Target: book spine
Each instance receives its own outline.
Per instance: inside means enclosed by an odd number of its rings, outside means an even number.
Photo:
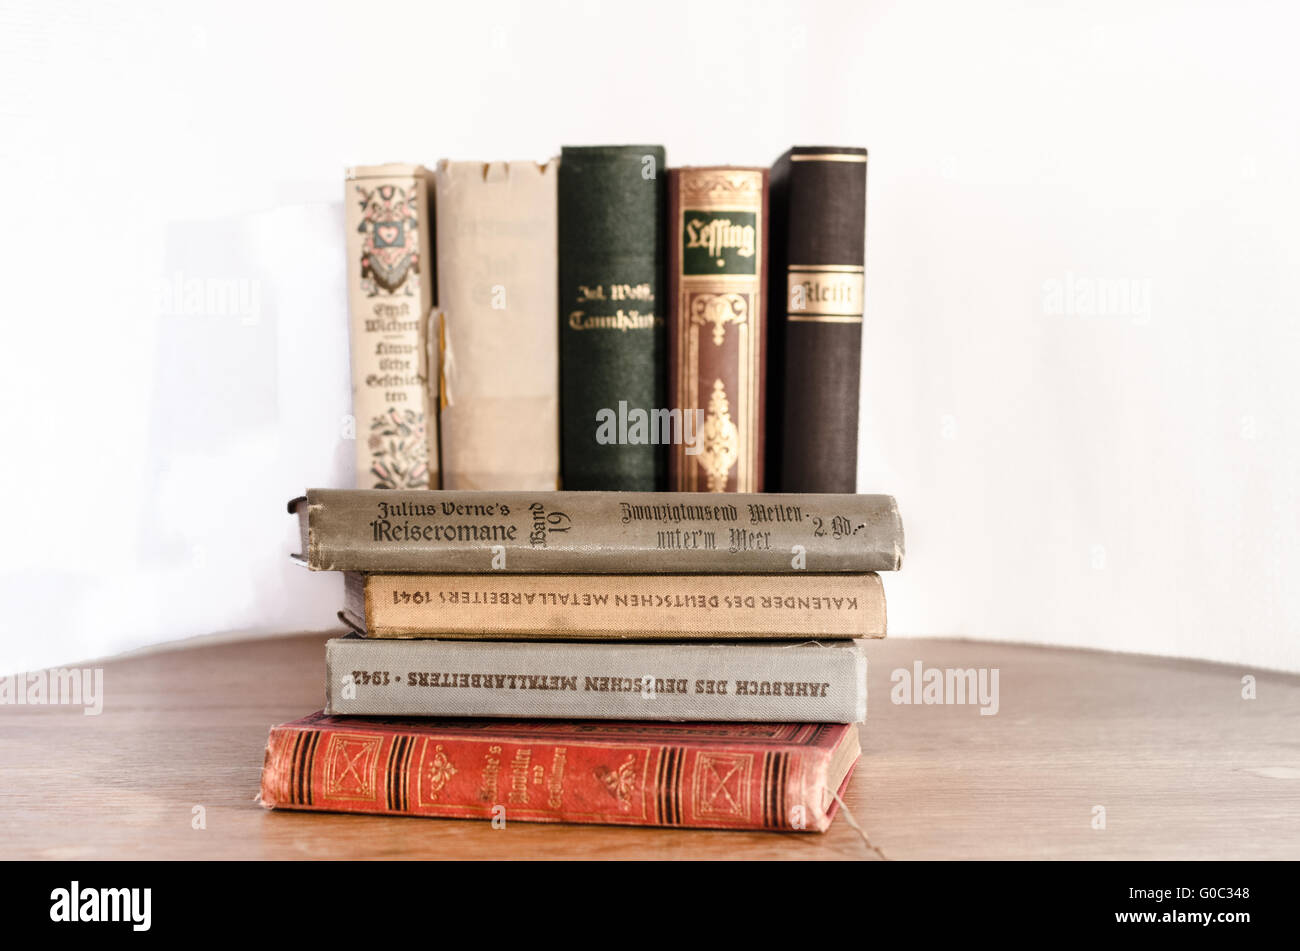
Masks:
[[[572,573],[595,574],[794,573],[857,573],[898,569],[903,553],[903,529],[894,498],[882,495],[782,494],[721,496],[706,494],[583,492],[526,493],[496,492],[387,493],[315,489],[293,505],[305,529],[307,566],[317,570],[350,570],[380,573]]]
[[[669,486],[677,491],[760,492],[764,490],[764,458],[768,196],[767,169],[715,168],[683,168],[668,171],[669,377],[671,405],[682,414],[683,439],[670,446]]]
[[[356,485],[360,488],[389,489],[437,488],[438,484],[437,419],[429,404],[427,336],[433,291],[428,173],[419,166],[388,165],[348,169],[345,185],[345,212],[354,433],[356,446]]]
[[[406,732],[360,723],[354,728],[283,725],[271,729],[262,772],[260,801],[266,808],[469,819],[757,830],[825,831],[835,810],[827,786],[830,756],[823,750],[804,748],[755,749],[743,746],[637,743],[634,738],[604,742],[487,736],[483,738]]]
[[[558,172],[559,292],[561,395],[562,478],[565,489],[652,491],[666,486],[666,451],[656,433],[650,431],[651,412],[665,405],[666,373],[665,320],[661,309],[664,286],[664,149],[660,146],[564,147]]]
[[[438,276],[438,336],[442,487],[449,490],[556,489],[559,477],[559,386],[556,281],[556,162],[444,162],[435,171]]]
[[[856,486],[859,395],[864,289],[867,151],[859,148],[798,147],[780,158],[772,172],[773,264],[771,282],[773,353],[782,355],[772,378],[774,441],[770,454],[776,490],[798,492],[853,492]]]
[[[676,644],[500,642],[420,640],[380,640],[350,637],[330,640],[327,645],[327,713],[338,715],[581,718],[595,719],[855,723],[866,717],[866,660],[859,643],[851,641],[805,644],[680,643]]]
[[[366,575],[363,614],[368,637],[492,638],[530,640],[585,639],[628,640],[793,638],[852,638],[885,636],[885,598],[879,575],[743,575],[739,576],[695,575]],[[349,610],[356,615],[355,601],[349,596]]]

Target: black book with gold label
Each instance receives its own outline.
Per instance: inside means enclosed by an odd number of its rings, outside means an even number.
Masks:
[[[769,362],[769,396],[768,473],[771,490],[787,492],[854,492],[856,485],[858,417],[862,324],[864,305],[865,221],[867,150],[860,147],[793,147],[775,163],[770,178],[772,266],[770,272],[772,358]]]

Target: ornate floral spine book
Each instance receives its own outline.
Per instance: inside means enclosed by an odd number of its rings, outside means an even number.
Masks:
[[[438,488],[437,420],[429,405],[428,370],[428,324],[433,298],[429,172],[419,165],[389,164],[348,169],[345,182],[345,217],[351,348],[353,418],[344,428],[356,441],[356,486],[368,489],[419,489]]]
[[[764,453],[768,202],[768,170],[759,168],[693,167],[668,171],[668,285],[669,389],[672,408],[699,420],[698,439],[678,441],[669,448],[669,483],[675,491],[722,492],[761,492],[764,488]]]

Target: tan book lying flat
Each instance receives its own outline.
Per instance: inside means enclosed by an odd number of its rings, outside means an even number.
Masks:
[[[883,586],[878,574],[806,575],[653,575],[365,575],[346,571],[344,621],[372,638],[424,637],[482,639],[595,640],[628,639],[781,639],[796,640],[883,637],[887,631]]]

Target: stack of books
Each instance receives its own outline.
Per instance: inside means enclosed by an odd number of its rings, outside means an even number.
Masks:
[[[345,573],[344,619],[354,632],[326,644],[326,710],[271,730],[260,798],[269,807],[464,818],[818,831],[827,829],[860,750],[858,729],[866,714],[866,660],[859,639],[885,635],[885,600],[879,572],[899,568],[904,540],[895,500],[880,495],[567,492],[435,492],[319,489],[289,504],[300,520],[303,562],[310,568]]]
[[[454,162],[356,167],[345,180],[357,488],[313,491],[290,505],[301,521],[303,562],[345,575],[343,619],[353,633],[328,642],[326,711],[273,729],[263,772],[262,803],[274,807],[433,816],[730,828],[825,830],[859,752],[858,725],[866,715],[866,663],[860,640],[886,634],[881,572],[900,567],[902,528],[892,497],[856,494],[858,405],[864,294],[866,149],[795,146],[769,167],[667,167],[661,145],[566,147],[549,162]]]

